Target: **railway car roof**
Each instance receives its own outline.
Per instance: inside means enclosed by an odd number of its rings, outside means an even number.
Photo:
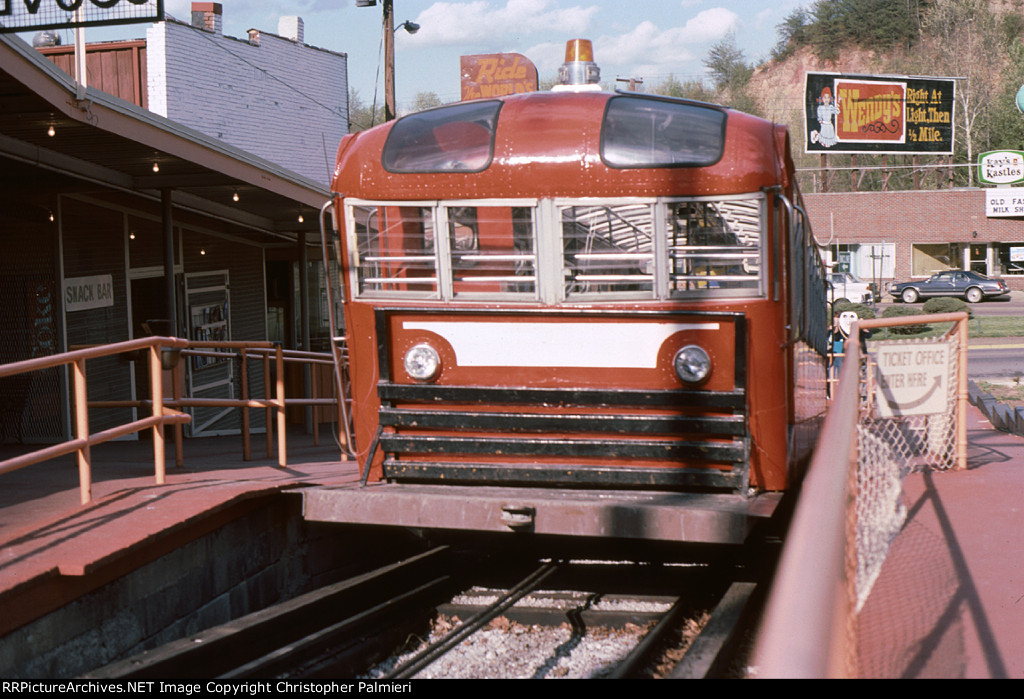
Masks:
[[[334,189],[344,195],[370,199],[424,199],[460,197],[647,196],[674,194],[714,194],[748,192],[778,183],[785,178],[789,142],[784,127],[716,105],[657,96],[600,92],[538,92],[495,99],[458,103],[410,115],[370,130],[345,137],[339,149]]]

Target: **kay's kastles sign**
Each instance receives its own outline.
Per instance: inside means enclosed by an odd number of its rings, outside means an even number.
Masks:
[[[164,0],[0,0],[0,33],[22,32],[46,29],[100,26],[161,21],[164,19]]]
[[[833,73],[807,73],[805,80],[805,152],[912,153],[951,154],[953,150],[953,126],[955,81],[951,79],[848,75]]]

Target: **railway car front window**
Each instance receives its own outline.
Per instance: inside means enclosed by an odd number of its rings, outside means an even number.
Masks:
[[[544,202],[521,200],[422,202],[350,202],[346,209],[348,250],[353,294],[359,297],[396,297],[445,300],[504,299],[509,301],[584,302],[599,300],[648,300],[712,296],[751,297],[764,295],[765,196],[753,194],[726,198],[589,200]]]
[[[713,165],[721,158],[724,151],[726,112],[714,106],[647,97],[623,97],[615,97],[609,101],[602,128],[601,156],[606,165],[616,168],[659,167],[700,167]]]
[[[354,294],[361,297],[390,296],[445,299],[502,296],[511,299],[534,299],[537,294],[537,267],[535,221],[535,208],[531,206],[467,205],[430,206],[401,203],[351,204],[347,210],[351,264],[354,274]]]
[[[431,208],[416,206],[380,205],[376,206],[352,206],[347,210],[351,234],[355,244],[349,248],[356,251],[355,262],[357,293],[362,296],[376,294],[395,295],[438,296],[439,285],[436,255],[430,243],[433,239],[434,222]]]
[[[493,155],[495,130],[501,101],[459,104],[420,112],[399,119],[391,129],[383,149],[382,164],[388,172],[404,173],[479,172],[489,167]]]
[[[762,199],[738,199],[721,201],[694,201],[676,202],[670,205],[667,246],[670,295],[681,296],[708,291],[757,294],[761,291],[762,224]]]
[[[449,239],[448,246],[451,263],[452,293],[457,297],[478,294],[536,294],[536,260],[532,209],[527,207],[475,206],[457,206],[444,208]]]
[[[617,293],[652,297],[654,289],[654,224],[653,205],[628,203],[602,206],[563,206],[561,217],[565,271],[565,294],[567,299],[583,295]]]

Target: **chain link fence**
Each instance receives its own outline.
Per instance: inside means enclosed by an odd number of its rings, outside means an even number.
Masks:
[[[957,467],[966,451],[959,439],[966,401],[966,358],[960,347],[966,348],[966,313],[957,315],[947,333],[937,338],[907,338],[875,341],[860,357],[861,383],[857,428],[857,457],[855,510],[857,563],[856,586],[856,611],[863,607],[892,543],[904,524],[906,512],[902,497],[902,483],[907,474],[926,469],[949,470]],[[862,332],[886,328],[902,328],[922,324],[921,316],[911,320],[878,319],[861,321],[858,325]],[[936,316],[928,316],[927,325],[937,324]],[[961,390],[964,396],[963,406],[958,399]]]
[[[894,658],[918,641],[886,636],[888,629],[859,624],[858,613],[869,599],[882,566],[906,519],[902,482],[907,474],[921,469],[966,469],[967,341],[967,313],[861,320],[850,337],[860,337],[860,333],[918,325],[952,324],[941,337],[849,342],[840,380],[795,512],[767,608],[753,668],[759,677],[822,677],[887,676],[871,669],[879,664],[861,649],[883,649]],[[904,598],[893,609],[902,617],[914,616],[917,607]]]

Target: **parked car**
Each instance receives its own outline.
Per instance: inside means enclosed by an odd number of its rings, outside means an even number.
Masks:
[[[828,290],[828,299],[830,303],[844,299],[854,303],[860,303],[869,304],[873,302],[874,296],[870,285],[854,277],[849,272],[831,272],[827,274]]]
[[[905,303],[914,303],[920,299],[942,296],[951,296],[962,297],[970,303],[977,303],[986,298],[993,298],[1007,295],[1011,292],[1003,279],[993,279],[973,271],[950,270],[935,274],[925,280],[896,283],[890,287],[889,293]]]

